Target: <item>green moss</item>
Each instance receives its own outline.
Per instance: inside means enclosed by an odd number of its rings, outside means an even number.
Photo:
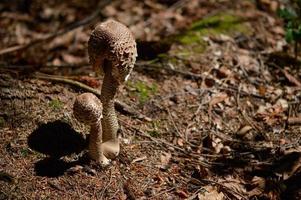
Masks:
[[[20,150],[20,152],[22,156],[23,157],[27,157],[29,153],[30,152],[28,148],[24,148]]]
[[[178,39],[181,43],[185,45],[186,43],[186,45],[194,43],[201,43],[202,45],[203,41],[203,40],[200,39],[200,34],[196,33],[198,32],[192,32],[190,31],[180,36]]]
[[[160,135],[160,133],[156,130],[150,130],[152,131],[148,131],[148,134],[153,137],[159,137]]]
[[[0,128],[3,127],[4,127],[5,123],[6,123],[4,118],[0,116]]]
[[[54,110],[60,110],[63,106],[63,102],[62,102],[58,99],[54,99],[49,102],[49,106]]]
[[[225,13],[221,13],[210,17],[208,17],[202,20],[196,22],[192,24],[191,29],[197,31],[206,29],[210,30],[211,29],[218,31],[227,31],[231,29],[239,29],[241,28],[236,25],[239,25],[242,20],[238,17],[232,14]]]
[[[149,98],[150,96],[155,94],[157,91],[157,85],[153,83],[154,84],[148,85],[144,82],[140,81],[138,81],[134,83],[133,82],[129,82],[128,85],[133,88],[134,88],[135,96],[137,96],[139,98],[139,102],[142,104],[146,102]]]
[[[249,28],[244,24],[242,19],[241,18],[230,13],[219,13],[219,14],[209,17],[207,17],[198,21],[194,22],[188,31],[187,31],[183,34],[179,36],[178,37],[178,41],[183,44],[186,45],[198,43],[202,46],[203,50],[204,49],[205,43],[202,39],[202,37],[206,36],[210,36],[220,34],[224,34],[231,35],[238,32],[246,34],[248,34],[249,30]]]
[[[152,127],[150,131],[148,131],[148,134],[153,137],[159,137],[160,135],[159,129],[160,125],[160,121],[158,120],[154,121],[152,121],[151,124]]]

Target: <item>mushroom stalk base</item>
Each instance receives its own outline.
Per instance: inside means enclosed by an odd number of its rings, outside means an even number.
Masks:
[[[98,162],[105,165],[108,164],[109,164],[109,159],[107,159],[104,155],[102,148],[102,131],[101,124],[99,121],[91,126],[88,149],[89,149],[88,153],[91,158],[97,162]]]

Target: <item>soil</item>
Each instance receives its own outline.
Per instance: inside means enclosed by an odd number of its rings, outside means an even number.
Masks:
[[[0,71],[0,199],[199,199],[301,199],[300,167],[301,161],[300,144],[301,122],[301,72],[300,55],[294,56],[292,45],[285,43],[282,21],[275,14],[281,3],[277,1],[200,1],[196,0],[118,1],[88,1],[75,0],[70,3],[53,0],[48,2],[22,0],[18,1],[4,1],[0,7],[0,26],[6,29],[1,31]],[[89,35],[97,23],[108,18],[119,20],[130,28],[137,39],[138,51],[138,61],[129,79],[120,90],[117,99],[127,105],[130,112],[118,112],[121,140],[121,153],[108,167],[101,167],[86,156],[89,127],[77,121],[71,112],[75,96],[88,91],[100,91],[103,76],[97,76],[88,63],[87,46]],[[90,16],[88,23],[78,23]],[[86,84],[91,90],[73,82]],[[61,35],[59,30],[68,30]],[[91,15],[98,10],[96,17]],[[79,28],[73,29],[72,24]],[[53,37],[46,38],[53,33]]]

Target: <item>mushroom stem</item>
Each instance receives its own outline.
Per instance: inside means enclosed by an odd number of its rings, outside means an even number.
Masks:
[[[105,142],[112,139],[116,139],[117,137],[118,125],[118,120],[115,112],[114,101],[119,86],[118,82],[114,79],[111,73],[111,71],[112,67],[110,62],[105,62],[104,67],[105,75],[103,80],[103,84],[101,90],[101,94],[100,99],[103,105],[103,117],[102,121],[103,135],[103,142]]]
[[[103,151],[107,157],[111,158],[117,156],[119,153],[119,142],[117,136],[118,129],[119,127],[114,105],[114,99],[118,90],[119,86],[118,81],[113,78],[112,73],[112,66],[111,62],[105,60],[103,68],[105,72],[105,74],[101,91],[101,96],[100,98],[103,105],[103,118],[101,122],[102,124],[102,135],[103,133],[102,140],[103,144],[102,145]]]
[[[102,137],[102,132],[101,123],[97,122],[96,123],[91,125],[90,132],[88,148],[89,149],[88,153],[91,158],[95,160],[99,160],[99,157],[100,159],[102,153],[101,149]]]

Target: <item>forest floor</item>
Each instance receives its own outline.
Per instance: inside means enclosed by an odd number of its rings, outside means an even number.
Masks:
[[[0,111],[0,199],[194,199],[301,199],[301,150],[300,146],[301,120],[301,73],[300,60],[295,58],[291,47],[285,42],[282,22],[275,13],[281,5],[276,1],[201,1],[197,0],[115,1],[89,1],[75,0],[68,4],[63,1],[5,1],[0,6]],[[87,46],[89,35],[97,23],[108,18],[113,18],[129,26],[137,39],[139,57],[133,73],[118,94],[117,110],[122,138],[122,152],[108,167],[102,168],[87,159],[86,152],[88,127],[75,120],[71,109],[76,95],[88,91],[97,93],[102,83],[102,77],[97,77],[88,63]]]

